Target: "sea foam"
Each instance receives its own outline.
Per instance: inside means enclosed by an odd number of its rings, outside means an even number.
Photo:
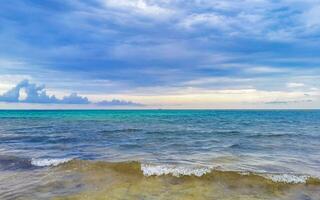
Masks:
[[[207,173],[210,173],[212,170],[212,168],[208,167],[197,167],[199,168],[193,167],[182,166],[168,165],[158,165],[142,164],[141,167],[141,169],[144,175],[147,176],[153,176],[170,175],[178,177],[181,176],[190,176],[192,175],[200,177]]]
[[[170,175],[178,177],[183,176],[195,176],[200,177],[208,173],[214,172],[213,171],[214,167],[204,167],[184,166],[180,166],[164,164],[160,165],[148,164],[141,164],[141,169],[145,177],[146,176],[155,176]],[[306,183],[310,176],[308,175],[285,174],[264,174],[258,173],[242,172],[238,171],[239,174],[244,176],[257,175],[273,181],[274,182],[295,184]]]
[[[307,175],[303,175],[285,174],[263,174],[260,176],[263,176],[265,178],[270,179],[275,182],[289,183],[296,184],[302,183],[306,183],[306,181],[311,177]]]
[[[44,158],[42,159],[32,159],[31,162],[32,165],[40,167],[51,166],[58,166],[60,164],[65,163],[72,160],[72,158]]]

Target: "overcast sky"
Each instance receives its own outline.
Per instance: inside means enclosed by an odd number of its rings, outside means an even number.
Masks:
[[[0,5],[0,108],[107,108],[112,106],[127,108],[135,107],[150,108],[320,108],[320,0],[203,0],[64,0],[1,0]]]

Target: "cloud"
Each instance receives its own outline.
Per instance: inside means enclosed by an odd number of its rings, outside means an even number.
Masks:
[[[308,100],[301,100],[285,101],[273,101],[265,102],[265,104],[290,104],[305,103],[310,103],[314,101],[310,99],[306,99]]]
[[[128,44],[115,46],[110,55],[114,58],[119,59],[126,59],[146,61],[150,60],[155,61],[153,60],[162,61],[176,60],[175,61],[184,59],[185,60],[190,59],[190,60],[197,56],[202,58],[206,56],[200,54],[206,54],[203,52],[199,52],[198,53],[196,49],[192,49],[185,44],[181,43],[168,42],[168,43],[163,42],[160,44]]]
[[[227,27],[227,26],[226,22],[228,21],[225,16],[223,16],[211,13],[206,13],[204,14],[193,14],[183,19],[180,25],[188,29],[201,25],[201,26],[212,27],[218,29],[226,29]]]
[[[183,85],[194,87],[205,86],[209,85],[212,86],[218,86],[231,87],[229,86],[237,87],[246,88],[244,87],[248,86],[251,82],[256,81],[248,78],[244,78],[226,77],[203,77],[199,79],[189,80],[191,81],[186,81]]]
[[[261,66],[259,67],[254,67],[246,69],[247,72],[250,73],[283,73],[288,71],[287,69],[281,68],[271,67],[265,66]]]
[[[305,86],[305,84],[303,83],[289,82],[291,83],[287,83],[287,87],[290,88],[297,88]]]
[[[304,13],[304,18],[306,27],[312,30],[316,30],[319,29],[320,25],[319,19],[320,17],[320,5],[316,6],[314,6],[309,10]]]
[[[100,106],[143,106],[143,104],[136,103],[131,101],[127,101],[115,99],[114,99],[110,101],[103,100],[105,101],[101,101],[97,103],[96,104]]]
[[[48,95],[44,85],[38,85],[31,83],[27,80],[23,80],[14,87],[6,92],[0,96],[0,102],[19,103],[26,103],[49,104],[94,104],[102,106],[142,106],[142,104],[136,103],[129,101],[119,100],[115,99],[110,101],[105,100],[100,102],[94,103],[92,102],[86,97],[79,96],[77,93],[72,93],[67,96],[65,96],[61,99],[56,98],[54,95]]]
[[[50,96],[46,93],[44,85],[38,86],[36,84],[32,84],[27,80],[23,80],[14,87],[6,92],[2,95],[0,97],[0,101],[5,102],[14,102],[35,103],[59,103],[59,100],[54,96]]]
[[[136,91],[148,91],[146,95],[155,95],[161,92],[181,93],[180,87],[196,87],[200,89],[242,89],[253,88],[258,90],[294,92],[293,88],[301,90],[295,92],[319,92],[311,87],[320,88],[318,83],[319,77],[311,77],[319,74],[320,59],[319,42],[319,0],[287,0],[277,1],[255,0],[236,0],[232,1],[222,0],[192,0],[188,1],[174,0],[91,0],[87,1],[31,1],[27,3],[22,1],[13,1],[0,7],[0,19],[2,27],[0,34],[0,94],[9,91],[0,98],[5,101],[62,103],[93,104],[90,99],[95,100],[95,96],[106,95],[109,101],[100,104],[120,104],[112,101],[113,97],[147,103],[143,97],[121,96]],[[38,89],[35,96],[24,88],[9,92],[12,85],[24,79],[47,83],[49,88],[54,88],[58,91],[76,91],[80,94],[88,94],[89,100],[79,95],[69,95],[54,93],[56,97],[49,90],[44,94]],[[295,81],[305,83],[304,87],[291,84],[289,89],[286,84]],[[154,97],[157,104],[166,103],[166,98]],[[5,74],[28,77],[4,78]],[[271,101],[275,99],[265,99],[261,97],[265,101]],[[241,96],[232,98],[241,99]]]
[[[88,104],[90,103],[87,97],[82,97],[77,95],[77,93],[73,93],[68,96],[63,97],[63,99],[59,101],[61,102],[59,103],[66,104]]]
[[[127,12],[142,16],[158,19],[160,18],[164,18],[172,15],[173,11],[160,5],[161,3],[152,2],[144,0],[129,0],[131,1],[125,0],[104,0],[102,1],[106,8],[116,9],[118,10]]]
[[[20,61],[9,59],[4,58],[0,57],[0,67],[3,68],[19,68],[26,65],[28,63],[26,63],[22,61]]]

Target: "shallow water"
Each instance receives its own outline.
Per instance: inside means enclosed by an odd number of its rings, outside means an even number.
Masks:
[[[178,111],[158,110],[150,111],[0,111],[0,199],[203,199],[319,199],[320,155],[320,111],[244,111],[229,111],[191,110]]]

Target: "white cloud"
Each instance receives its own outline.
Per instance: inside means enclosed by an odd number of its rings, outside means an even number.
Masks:
[[[316,5],[318,6],[314,6],[310,8],[311,9],[305,12],[303,18],[304,16],[304,20],[307,27],[312,29],[317,28],[319,28],[320,26],[320,5]]]
[[[172,43],[150,44],[152,45],[123,44],[115,46],[109,53],[113,58],[122,59],[136,59],[138,58],[144,60],[152,60],[157,59],[168,60],[191,59],[197,56],[202,56],[200,51],[199,53],[194,49],[192,49],[183,43],[173,42]]]
[[[22,66],[25,66],[26,64],[25,62],[17,60],[8,59],[4,58],[0,58],[0,68],[14,68]]]
[[[276,2],[264,0],[236,0],[232,1],[220,0],[214,0],[210,1],[202,0],[186,1],[163,0],[97,0],[102,4],[102,8],[92,6],[87,9],[82,5],[80,14],[81,13],[94,18],[99,18],[123,25],[128,26],[138,26],[153,25],[158,19],[167,23],[168,27],[173,28],[182,27],[189,31],[203,31],[203,28],[217,29],[230,36],[252,37],[262,39],[287,42],[292,41],[304,37],[312,31],[315,27],[319,26],[319,1],[301,1],[295,0],[291,1],[285,0]]]
[[[290,88],[297,88],[305,86],[305,84],[304,83],[290,82],[291,83],[287,83],[287,87]]]
[[[116,98],[123,98],[130,99],[134,101],[140,102],[152,108],[158,107],[165,108],[256,108],[254,107],[265,108],[269,107],[273,108],[280,106],[289,108],[291,106],[296,108],[301,107],[311,107],[318,103],[318,97],[316,92],[307,92],[309,96],[305,96],[306,92],[284,91],[271,91],[252,89],[205,89],[189,87],[176,87],[178,88],[171,87],[167,88],[159,87],[153,87],[149,88],[140,88],[142,89],[133,91],[129,94],[124,94],[116,96]],[[278,102],[292,102],[288,104],[275,103]],[[266,103],[267,102],[275,102],[273,103]],[[157,93],[153,92],[157,90]]]
[[[253,67],[245,69],[246,72],[253,73],[282,73],[288,71],[288,69],[274,67],[264,66],[260,66],[256,67]]]
[[[164,18],[166,18],[170,16],[174,13],[171,9],[160,6],[161,4],[161,0],[160,3],[159,3],[143,0],[103,0],[104,5],[108,8],[119,9],[117,10],[127,11],[128,13],[132,13],[143,16],[148,17],[159,19]]]
[[[320,89],[316,87],[311,87],[310,90],[313,91],[319,91]]]
[[[40,104],[72,104],[83,105],[94,104],[104,106],[142,106],[142,104],[134,103],[134,102],[115,99],[108,101],[104,100],[96,103],[91,102],[88,98],[84,96],[80,96],[76,93],[72,93],[63,97],[62,99],[58,99],[55,95],[48,95],[46,89],[44,85],[38,85],[31,83],[27,80],[23,80],[14,87],[10,89],[1,95],[0,96],[0,102],[11,103],[17,103]]]
[[[4,75],[0,75],[0,94],[3,93],[14,86],[17,82],[21,82],[23,80],[27,79],[32,80],[31,76],[27,75],[22,75],[6,74],[2,74]]]
[[[210,27],[212,28],[221,29],[225,29],[227,28],[227,24],[229,20],[224,16],[212,13],[205,13],[201,14],[193,14],[187,17],[180,22],[180,26],[184,27],[185,28],[190,29],[196,26]]]
[[[246,83],[248,83],[252,81],[252,79],[248,78],[244,78],[226,77],[204,77],[202,78],[196,79],[183,83],[183,85],[197,86],[204,85],[217,84],[232,85],[237,84],[235,85]]]
[[[21,88],[19,91],[18,101],[19,100],[20,101],[24,101],[28,98],[28,94],[25,88]]]

